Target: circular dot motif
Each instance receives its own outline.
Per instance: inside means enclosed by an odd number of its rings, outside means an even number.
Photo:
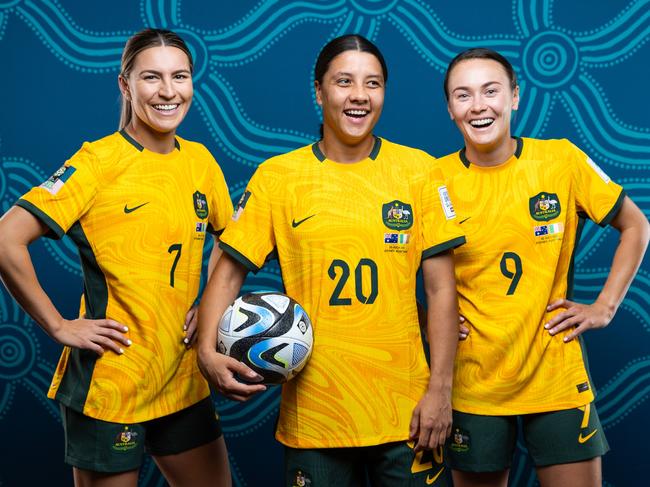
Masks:
[[[0,325],[0,379],[9,380],[14,380],[22,377],[27,374],[31,370],[36,358],[36,352],[35,345],[31,337],[22,329],[13,325]]]
[[[578,50],[572,39],[563,33],[557,32],[541,32],[529,40],[524,50],[524,59],[523,66],[526,76],[538,86],[545,88],[556,88],[569,82],[577,71],[578,63]]]
[[[198,67],[199,69],[194,71],[192,78],[195,83],[202,77],[208,65],[209,60],[208,55],[208,50],[206,45],[202,38],[192,31],[187,29],[175,29],[175,32],[181,36],[188,46],[193,58],[195,68]]]

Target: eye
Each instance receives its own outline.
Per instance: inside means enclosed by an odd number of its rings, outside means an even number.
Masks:
[[[158,76],[153,74],[145,74],[144,76],[143,74],[143,79],[147,81],[151,81],[159,79],[158,78]]]
[[[179,73],[174,76],[174,79],[179,80],[185,80],[190,79],[190,76],[187,74],[183,73]]]
[[[350,84],[351,84],[351,80],[348,78],[340,78],[335,82],[339,85],[342,86],[346,86]]]
[[[377,80],[369,80],[367,84],[370,87],[374,88],[378,88],[382,87],[382,83]]]
[[[458,93],[456,97],[457,99],[463,101],[469,98],[469,95],[466,93]]]

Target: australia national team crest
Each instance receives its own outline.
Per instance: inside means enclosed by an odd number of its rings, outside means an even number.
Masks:
[[[391,202],[383,204],[382,209],[382,218],[385,225],[389,228],[395,230],[405,230],[410,228],[413,224],[412,206],[397,200]]]
[[[541,192],[529,199],[529,208],[532,218],[537,221],[548,221],[558,217],[561,212],[560,202],[556,193]]]
[[[123,430],[118,433],[116,437],[112,446],[112,449],[118,451],[126,451],[130,450],[134,448],[138,445],[138,432],[131,429],[126,425]]]
[[[209,213],[207,199],[205,194],[196,191],[193,195],[193,200],[195,212],[198,217],[202,219],[207,218]]]

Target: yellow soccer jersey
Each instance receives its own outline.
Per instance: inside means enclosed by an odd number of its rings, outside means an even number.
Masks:
[[[260,166],[253,177],[221,239],[220,247],[255,272],[262,267],[268,255],[277,252],[286,292],[305,308],[314,326],[314,348],[310,361],[299,375],[285,385],[276,437],[284,445],[300,448],[343,447],[371,445],[407,439],[412,411],[426,389],[429,373],[421,342],[415,300],[416,274],[422,259],[458,245],[464,241],[444,186],[433,180],[434,159],[423,152],[377,138],[371,155],[356,164],[340,164],[326,159],[316,144],[270,159]]]
[[[48,396],[92,417],[114,422],[139,422],[167,415],[191,405],[208,396],[209,390],[197,367],[194,349],[187,351],[182,343],[184,317],[197,297],[206,230],[219,234],[233,211],[221,169],[203,145],[177,138],[176,150],[163,156],[146,150],[122,131],[91,143],[87,143],[49,179],[23,196],[16,204],[32,213],[48,226],[52,237],[59,238],[67,234],[79,249],[84,278],[84,298],[81,313],[92,319],[109,318],[127,325],[132,343],[121,356],[109,351],[100,358],[93,352],[66,347],[60,360]]]
[[[594,397],[581,339],[566,343],[561,340],[568,332],[551,337],[543,326],[553,315],[545,311],[550,300],[571,296],[574,255],[585,216],[604,226],[614,217],[624,197],[623,189],[613,182],[582,152],[567,140],[538,140],[525,138],[517,140],[516,155],[497,167],[482,167],[471,164],[460,151],[439,160],[455,205],[458,220],[468,242],[455,253],[456,274],[461,312],[469,321],[471,330],[468,338],[459,344],[453,387],[453,407],[464,412],[486,415],[510,415],[567,409],[590,403]]]

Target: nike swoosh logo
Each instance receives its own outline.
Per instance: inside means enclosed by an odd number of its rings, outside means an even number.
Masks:
[[[433,477],[429,475],[427,475],[426,480],[426,484],[429,485],[433,484],[438,478],[442,473],[444,471],[444,467],[442,467]]]
[[[298,221],[297,222],[294,218],[292,221],[292,227],[295,228],[309,219],[315,216],[315,214],[314,214],[312,215],[311,215]]]
[[[462,224],[471,218],[472,217],[468,217],[466,218],[461,221],[459,221],[459,224]]]
[[[127,214],[132,212],[144,206],[150,202],[146,202],[140,205],[130,208],[129,209],[125,203],[124,212],[126,214]]]
[[[582,433],[581,432],[578,437],[578,441],[581,445],[582,444],[586,442],[597,433],[598,430],[596,429],[590,433],[586,436],[583,437]]]

